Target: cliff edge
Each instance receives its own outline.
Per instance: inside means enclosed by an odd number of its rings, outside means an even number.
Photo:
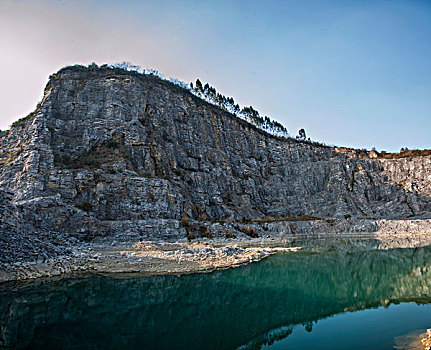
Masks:
[[[50,77],[41,102],[33,113],[14,124],[0,139],[0,198],[5,208],[17,208],[3,211],[0,216],[3,227],[13,211],[19,211],[21,223],[37,231],[52,232],[81,240],[91,240],[97,237],[120,239],[198,237],[270,234],[274,232],[301,233],[302,228],[315,221],[323,233],[330,225],[334,230],[349,231],[344,222],[366,222],[366,230],[373,230],[370,221],[384,219],[428,218],[431,214],[431,156],[423,156],[388,159],[378,157],[375,153],[332,147],[272,136],[230,113],[206,102],[180,87],[156,77],[107,67],[102,68],[74,66],[65,68]],[[2,236],[6,242],[8,234],[4,228]]]

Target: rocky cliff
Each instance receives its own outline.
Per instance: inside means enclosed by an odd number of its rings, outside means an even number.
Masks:
[[[51,77],[46,87],[42,101],[31,115],[17,122],[0,138],[0,186],[25,223],[37,229],[69,234],[84,240],[101,235],[171,237],[217,234],[217,222],[288,222],[292,220],[346,218],[392,218],[425,217],[431,213],[431,156],[390,159],[378,158],[374,152],[363,152],[274,137],[229,113],[198,98],[185,89],[153,76],[129,72],[118,69],[74,66],[62,69]],[[3,223],[10,215],[5,210],[0,216]],[[242,232],[250,233],[249,227]]]

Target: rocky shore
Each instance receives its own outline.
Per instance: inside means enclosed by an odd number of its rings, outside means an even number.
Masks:
[[[151,240],[132,243],[102,242],[82,243],[74,247],[67,247],[67,253],[50,258],[0,264],[0,282],[13,281],[60,276],[69,276],[87,274],[123,274],[146,275],[177,274],[199,273],[239,266],[258,261],[274,254],[283,252],[316,253],[332,250],[356,251],[361,250],[383,250],[399,248],[412,248],[431,245],[431,235],[424,233],[402,233],[390,234],[382,232],[377,234],[364,233],[307,235],[298,236],[284,235],[255,238],[215,239],[203,239],[191,241],[180,239],[173,241]]]
[[[278,252],[321,252],[329,249],[358,250],[409,248],[431,245],[431,219],[423,218],[415,218],[398,220],[345,218],[341,219],[319,218],[299,218],[295,220],[278,220],[247,222],[189,222],[188,225],[199,225],[206,236],[192,239],[184,237],[180,232],[170,238],[158,238],[151,235],[137,235],[132,232],[123,232],[102,237],[97,237],[88,242],[80,240],[70,234],[39,229],[27,224],[19,208],[10,201],[7,193],[0,191],[0,202],[3,216],[0,222],[0,282],[96,273],[105,274],[113,273],[150,275],[199,273],[239,266],[260,260]]]
[[[0,265],[0,282],[41,278],[46,278],[63,275],[72,275],[93,273],[114,274],[139,274],[144,275],[177,274],[208,272],[215,270],[238,266],[257,261],[281,251],[297,251],[300,247],[241,247],[241,241],[234,242],[208,241],[191,243],[186,240],[173,242],[153,241],[145,241],[130,245],[126,244],[116,245],[94,244],[85,244],[72,250],[71,254],[60,256],[42,261],[6,263]]]
[[[41,101],[33,113],[13,123],[11,129],[0,133],[0,281],[20,280],[78,273],[110,273],[175,274],[210,271],[257,261],[277,252],[304,247],[300,251],[328,249],[338,245],[337,249],[383,249],[429,245],[427,234],[431,234],[431,157],[429,152],[408,152],[387,155],[372,151],[327,146],[314,142],[274,136],[222,108],[212,105],[185,89],[151,75],[145,75],[106,66],[65,67],[51,76]]]

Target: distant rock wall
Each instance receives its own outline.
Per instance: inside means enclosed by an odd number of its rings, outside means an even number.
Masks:
[[[376,159],[356,156],[354,151],[277,138],[194,96],[184,89],[155,77],[113,69],[73,67],[63,69],[51,77],[40,105],[31,116],[15,124],[7,136],[0,139],[0,186],[14,193],[14,203],[22,209],[28,221],[37,227],[79,234],[89,238],[95,235],[127,232],[165,236],[186,235],[190,223],[222,220],[245,221],[261,218],[295,217],[301,214],[323,217],[358,217],[399,218],[428,215],[431,211],[431,156],[397,159]]]

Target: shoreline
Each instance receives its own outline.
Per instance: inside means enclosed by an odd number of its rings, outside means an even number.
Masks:
[[[38,279],[48,279],[56,277],[64,277],[89,274],[146,276],[171,274],[176,275],[199,273],[204,273],[236,267],[259,261],[278,252],[285,251],[296,251],[300,248],[294,247],[288,248],[278,247],[268,248],[264,247],[260,248],[254,247],[242,248],[235,245],[226,245],[216,247],[211,243],[190,242],[192,243],[157,241],[159,242],[145,241],[131,245],[111,246],[89,245],[81,250],[87,250],[81,257],[71,256],[63,256],[56,259],[40,263],[34,262],[7,264],[0,265],[0,284],[9,282],[28,281]]]
[[[159,240],[119,243],[114,242],[92,243],[85,243],[73,248],[72,254],[44,261],[20,262],[0,265],[0,283],[19,281],[29,281],[37,279],[49,279],[55,277],[70,277],[78,275],[99,274],[105,275],[142,276],[174,274],[179,275],[197,273],[204,273],[236,267],[259,261],[280,252],[307,253],[317,253],[330,250],[384,250],[398,248],[412,248],[431,245],[431,236],[426,233],[422,234],[405,232],[396,234],[383,233],[379,234],[333,234],[329,235],[271,236],[264,238],[210,239],[203,239],[191,241],[180,239],[175,241]]]

